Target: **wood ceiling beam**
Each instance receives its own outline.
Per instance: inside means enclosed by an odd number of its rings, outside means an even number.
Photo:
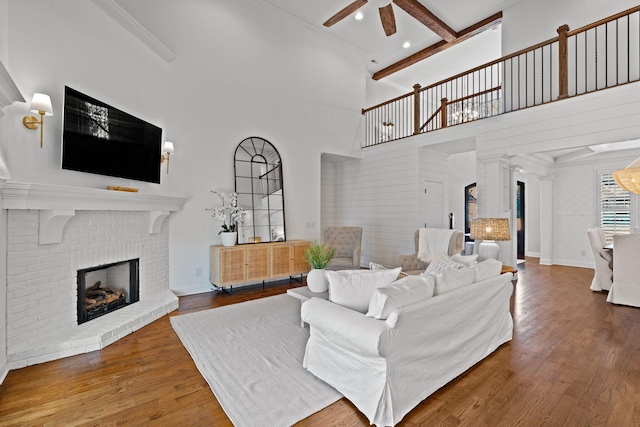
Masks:
[[[392,0],[395,4],[439,36],[446,41],[453,41],[458,37],[458,33],[441,20],[417,0]]]
[[[502,11],[491,16],[459,32],[457,38],[449,42],[443,40],[432,45],[407,57],[373,74],[373,80],[379,80],[414,64],[436,54],[456,45],[468,39],[489,29],[498,24],[502,21]]]

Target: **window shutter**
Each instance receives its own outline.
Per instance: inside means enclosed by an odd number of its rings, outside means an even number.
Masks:
[[[607,242],[611,243],[615,234],[629,234],[631,230],[631,204],[630,193],[617,185],[614,180],[611,173],[604,173],[600,175],[600,225],[604,232]]]

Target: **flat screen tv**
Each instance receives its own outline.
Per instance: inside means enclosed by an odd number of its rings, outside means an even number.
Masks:
[[[65,88],[62,153],[62,168],[72,170],[155,183],[160,183],[160,166],[162,129],[66,86]]]

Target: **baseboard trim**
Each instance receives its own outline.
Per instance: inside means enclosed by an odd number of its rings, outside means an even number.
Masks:
[[[582,261],[568,260],[558,259],[554,259],[553,261],[552,259],[552,264],[572,267],[585,268],[593,269],[593,263],[591,262]]]
[[[9,371],[8,363],[9,362],[5,359],[0,367],[0,383],[1,385],[4,381]]]
[[[210,292],[213,290],[212,285],[208,284],[204,284],[202,285],[198,285],[185,288],[174,289],[170,289],[177,297],[183,296],[192,295]]]

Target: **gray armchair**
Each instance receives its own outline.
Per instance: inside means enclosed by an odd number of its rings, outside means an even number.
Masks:
[[[362,233],[362,227],[354,226],[328,226],[323,229],[323,242],[326,246],[337,249],[335,256],[327,268],[329,270],[354,269],[360,269]]]
[[[415,253],[411,255],[401,255],[399,259],[403,272],[409,274],[419,274],[424,272],[428,264],[418,259],[419,241],[419,230],[415,230],[414,237]],[[449,242],[448,253],[449,256],[460,254],[462,252],[464,237],[464,233],[460,231],[456,230],[453,233]]]

